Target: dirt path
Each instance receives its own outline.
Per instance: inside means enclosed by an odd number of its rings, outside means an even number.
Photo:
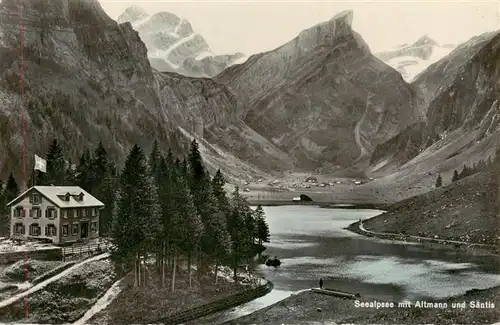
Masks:
[[[60,279],[61,278],[69,274],[74,270],[87,263],[98,260],[103,259],[109,256],[109,253],[103,253],[105,254],[98,255],[78,263],[73,266],[54,276],[34,286],[29,289],[14,296],[4,300],[0,302],[0,308],[7,306],[21,299],[26,296],[36,292],[44,288],[49,284]]]
[[[365,229],[362,221],[358,223],[358,227],[361,233],[365,233],[369,234],[373,236],[396,237],[402,237],[408,239],[413,239],[417,242],[424,241],[439,243],[444,245],[447,243],[463,245],[478,247],[493,248],[497,246],[485,244],[472,243],[465,241],[449,240],[432,238],[428,237],[415,236],[411,235],[405,235],[393,233],[379,232],[375,232]]]

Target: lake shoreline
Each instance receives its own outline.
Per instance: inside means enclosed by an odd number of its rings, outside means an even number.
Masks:
[[[405,324],[425,324],[436,323],[436,320],[446,320],[445,324],[491,324],[500,320],[500,286],[480,290],[472,290],[462,295],[431,301],[435,303],[446,303],[447,309],[417,307],[403,308],[398,307],[387,309],[363,308],[355,307],[355,300],[341,298],[318,294],[308,291],[295,294],[276,303],[245,316],[222,323],[226,325],[265,324],[285,324],[328,321],[339,323],[366,324],[385,323],[389,320],[394,323]],[[452,304],[466,302],[467,309],[451,308]],[[485,308],[470,308],[471,302],[481,302]],[[374,300],[363,296],[359,301],[371,302]]]
[[[315,206],[326,209],[346,209],[375,210],[379,210],[383,211],[388,208],[389,204],[377,203],[365,203],[327,202],[305,201],[298,202],[294,201],[286,200],[247,200],[250,205],[254,206],[258,205],[265,206]]]

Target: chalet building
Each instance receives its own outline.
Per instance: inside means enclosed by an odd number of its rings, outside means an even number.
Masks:
[[[104,207],[104,204],[84,190],[76,186],[34,186],[29,189],[7,204],[10,211],[10,237],[16,239],[24,239],[33,238],[50,240],[56,244],[69,243],[99,237],[99,210]]]

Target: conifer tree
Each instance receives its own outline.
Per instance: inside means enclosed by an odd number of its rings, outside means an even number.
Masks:
[[[76,171],[71,160],[68,160],[67,164],[66,164],[64,180],[65,181],[64,185],[69,186],[73,186],[77,185],[76,175]]]
[[[20,193],[20,190],[16,181],[12,173],[12,171],[9,175],[5,189],[5,199],[7,203],[11,201],[17,197]]]
[[[82,155],[81,164],[83,173],[81,178],[85,186],[89,187],[88,191],[98,198],[105,206],[100,212],[99,231],[101,235],[105,235],[109,233],[112,221],[113,206],[116,192],[116,187],[115,168],[109,160],[107,152],[102,143],[100,141],[92,156],[88,150]]]
[[[85,159],[91,162],[87,165],[89,165],[91,169],[92,188],[91,190],[97,189],[102,181],[107,177],[110,171],[109,166],[108,155],[106,150],[103,145],[102,141],[100,141],[94,152],[92,157],[87,151]]]
[[[47,153],[46,159],[47,163],[46,169],[47,173],[45,175],[44,185],[51,185],[60,186],[65,184],[66,168],[66,162],[63,153],[62,149],[57,139],[54,139],[51,144]]]
[[[79,186],[90,193],[94,192],[93,191],[93,186],[94,180],[93,182],[92,167],[92,158],[89,150],[85,148],[84,152],[80,158],[79,163],[77,167],[76,179],[78,186]]]
[[[158,202],[158,190],[152,178],[142,149],[135,145],[130,152],[120,178],[118,198],[115,210],[113,216],[113,226],[112,239],[117,248],[114,254],[115,259],[127,261],[134,261],[135,286],[140,285],[141,281],[140,274],[140,263],[147,252],[151,250],[161,231],[160,215],[161,211]]]
[[[237,278],[237,269],[241,262],[245,260],[248,256],[249,247],[248,246],[248,235],[246,225],[246,215],[252,212],[246,201],[239,192],[239,188],[236,187],[231,200],[231,212],[227,221],[227,225],[231,238],[232,244],[231,265],[233,269],[235,281]]]
[[[161,211],[161,222],[163,231],[162,232],[161,237],[158,241],[159,246],[158,251],[157,265],[158,265],[162,286],[165,286],[165,269],[167,260],[167,256],[171,247],[171,242],[173,229],[172,222],[174,211],[174,203],[172,197],[173,191],[171,170],[173,167],[173,157],[171,156],[168,158],[161,157],[158,167],[158,175],[157,182],[159,189],[159,199]]]
[[[4,181],[0,180],[0,235],[6,235],[9,233],[9,229],[10,219],[8,214],[8,210],[6,206],[7,202],[5,195]]]
[[[148,164],[151,171],[153,177],[157,180],[159,167],[161,156],[158,146],[158,144],[157,140],[155,140],[149,157]]]
[[[258,241],[259,246],[263,245],[264,242],[268,243],[270,240],[270,233],[269,226],[265,218],[265,214],[263,209],[261,205],[259,204],[256,209],[255,211],[256,229],[256,237]],[[259,248],[259,258],[261,254],[260,247]]]
[[[440,174],[439,174],[436,180],[436,188],[440,188],[442,185],[442,178]]]
[[[224,188],[226,182],[222,172],[218,169],[212,181],[212,190],[218,204],[219,210],[224,213],[227,219],[230,213],[231,207],[226,192]]]
[[[459,180],[459,176],[457,170],[454,170],[453,176],[452,178],[452,182],[457,182],[455,181]]]
[[[202,220],[195,206],[187,184],[187,181],[182,174],[182,166],[180,170],[176,171],[174,175],[174,196],[173,198],[176,203],[176,210],[178,213],[175,219],[177,224],[177,227],[173,229],[178,229],[179,237],[176,246],[186,255],[188,263],[188,273],[189,285],[191,288],[191,271],[192,259],[200,245],[204,231]],[[218,234],[224,237],[226,234]]]

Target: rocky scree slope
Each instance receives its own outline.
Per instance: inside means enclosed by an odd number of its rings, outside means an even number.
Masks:
[[[391,138],[416,121],[416,113],[412,97],[412,92],[399,73],[372,55],[366,43],[351,27],[353,11],[344,11],[328,21],[301,32],[295,39],[272,51],[252,56],[243,64],[231,66],[214,79],[218,82],[224,84],[234,93],[238,102],[238,115],[247,125],[290,156],[295,168],[304,169],[322,168],[327,169],[346,168],[355,164],[362,166],[368,161],[375,147]]]
[[[241,53],[218,55],[213,54],[205,39],[199,34],[194,31],[191,25],[188,21],[168,12],[160,12],[151,16],[143,9],[137,6],[131,6],[121,15],[117,18],[118,23],[130,22],[134,29],[138,31],[141,38],[145,44],[148,50],[148,54],[152,67],[163,72],[176,72],[186,76],[197,77],[213,77],[229,66],[235,63],[239,63],[245,59],[245,55]]]
[[[28,159],[33,153],[44,154],[52,137],[58,137],[66,152],[74,161],[85,147],[93,147],[100,139],[106,144],[110,153],[121,163],[134,142],[149,151],[153,139],[158,139],[164,150],[170,147],[180,153],[191,139],[189,127],[194,124],[190,117],[200,118],[208,129],[221,123],[225,125],[235,104],[234,97],[223,87],[208,79],[194,79],[173,74],[163,74],[152,70],[147,57],[147,49],[130,23],[118,24],[105,14],[97,0],[40,1],[3,0],[0,6],[0,152],[5,153],[0,158],[0,177],[14,169],[15,174],[20,174],[20,165],[12,163],[20,160],[22,141],[20,119],[20,72],[21,63],[18,51],[20,40],[19,12],[23,9],[24,37],[24,63],[25,111]],[[201,146],[210,169],[220,167],[230,177],[238,177],[240,173],[262,176],[262,172],[211,144],[203,142]]]

